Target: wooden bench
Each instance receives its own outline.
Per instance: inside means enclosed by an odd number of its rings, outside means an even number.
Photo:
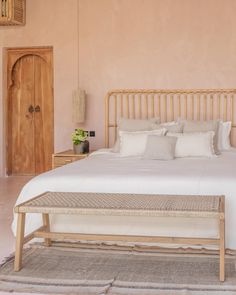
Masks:
[[[225,196],[190,196],[168,195],[150,195],[128,194],[123,194],[85,193],[53,192],[47,192],[15,207],[15,211],[18,215],[15,262],[14,268],[16,272],[21,269],[22,261],[22,253],[23,245],[35,237],[40,238],[44,238],[47,246],[51,246],[51,239],[57,239],[90,240],[138,242],[163,243],[168,243],[194,245],[218,245],[220,258],[220,281],[224,281],[225,277],[224,261],[225,259]],[[131,216],[183,217],[214,218],[219,218],[219,238],[201,238],[150,236],[124,235],[67,233],[55,232],[50,232],[50,226],[49,215],[52,214],[108,215]],[[43,226],[39,228],[27,236],[24,236],[25,220],[26,213],[42,213]]]

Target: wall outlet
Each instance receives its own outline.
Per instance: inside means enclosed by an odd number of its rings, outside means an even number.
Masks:
[[[89,136],[91,137],[95,137],[95,131],[89,131]]]

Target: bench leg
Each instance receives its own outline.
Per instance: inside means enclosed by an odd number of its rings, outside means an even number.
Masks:
[[[220,216],[220,281],[225,281],[225,220],[224,216]]]
[[[24,241],[25,220],[25,213],[18,213],[17,227],[16,244],[15,256],[14,267],[14,271],[18,271],[21,269],[22,263],[22,253]]]
[[[50,232],[50,227],[49,214],[43,213],[42,216],[43,220],[43,224],[45,227],[47,232]],[[47,238],[45,238],[45,245],[47,246],[51,246],[51,239]]]

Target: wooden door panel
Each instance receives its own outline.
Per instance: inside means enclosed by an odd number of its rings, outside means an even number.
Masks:
[[[53,104],[52,81],[52,75],[51,66],[42,58],[35,56],[35,70],[34,74],[36,83],[35,84],[35,134],[36,141],[35,148],[36,170],[36,173],[40,173],[51,169],[51,158],[53,151],[52,131],[53,129]]]
[[[9,103],[10,107],[9,114],[10,127],[9,134],[11,138],[11,150],[12,174],[34,174],[35,172],[34,138],[34,117],[33,113],[29,113],[29,107],[34,104],[34,69],[33,56],[26,56],[18,60],[14,67],[12,74],[12,83]]]
[[[7,143],[7,171],[8,175],[15,174],[21,175],[26,174],[37,174],[51,169],[51,157],[54,151],[54,120],[53,89],[53,52],[51,47],[45,47],[41,48],[10,48],[6,50],[6,57],[7,77],[6,81],[7,97],[6,135]],[[40,112],[35,112],[35,108],[37,105],[40,106]],[[34,112],[30,113],[28,110],[31,104]]]

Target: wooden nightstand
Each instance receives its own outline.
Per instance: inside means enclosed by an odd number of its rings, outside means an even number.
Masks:
[[[63,166],[64,165],[71,163],[75,161],[77,161],[85,158],[88,157],[89,153],[83,154],[75,154],[73,150],[66,150],[68,151],[59,152],[61,153],[56,153],[52,155],[52,169]]]

